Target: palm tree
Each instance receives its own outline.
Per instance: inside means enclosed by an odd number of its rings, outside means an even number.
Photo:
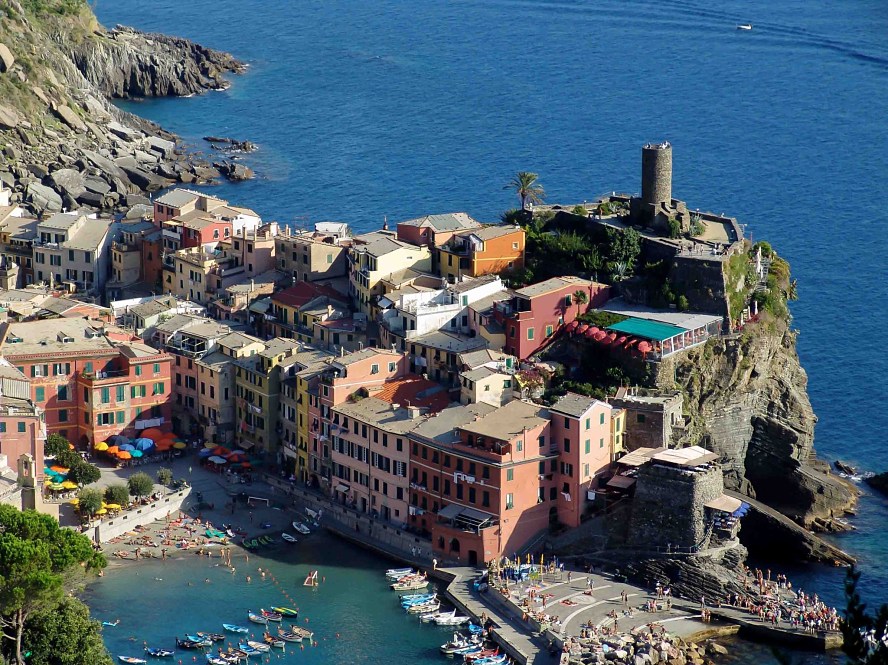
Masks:
[[[508,184],[503,188],[515,190],[519,197],[521,202],[521,209],[525,210],[529,201],[532,204],[542,203],[545,193],[543,187],[537,183],[538,174],[530,172],[518,172]]]
[[[586,292],[582,290],[578,290],[574,292],[573,296],[577,306],[577,315],[579,318],[580,314],[581,305],[585,305],[588,301],[588,296]]]

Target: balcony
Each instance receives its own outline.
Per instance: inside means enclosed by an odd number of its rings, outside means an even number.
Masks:
[[[129,376],[129,370],[101,370],[103,371],[83,372],[81,373],[81,377],[88,381],[93,381],[91,382],[113,379],[117,379]]]
[[[121,252],[138,252],[140,248],[138,245],[119,241],[112,241],[112,249]]]

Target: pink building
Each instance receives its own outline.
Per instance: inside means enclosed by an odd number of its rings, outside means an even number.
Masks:
[[[424,416],[436,413],[448,405],[449,399],[445,390],[439,385],[421,377],[409,375],[368,391],[371,396],[361,399],[348,401],[333,408],[331,438],[334,496],[339,500],[376,517],[399,524],[407,524],[409,491],[408,483],[409,449],[407,434],[424,421]]]
[[[8,464],[14,468],[21,454],[29,454],[34,458],[38,475],[38,481],[42,481],[42,475],[46,429],[43,419],[43,411],[30,400],[30,387],[28,379],[18,369],[0,361],[0,428],[0,453],[7,456]]]
[[[524,360],[545,346],[562,327],[576,319],[579,314],[590,308],[596,308],[608,301],[610,286],[573,276],[563,276],[554,278],[516,290],[511,300],[494,303],[494,319],[505,328],[505,352]],[[577,303],[574,295],[579,290],[586,294],[588,302],[582,306]]]
[[[552,452],[557,452],[559,459],[559,483],[557,501],[559,522],[572,527],[579,526],[587,499],[587,492],[598,488],[603,476],[608,470],[613,459],[612,432],[612,417],[615,409],[610,405],[590,397],[574,393],[566,393],[550,409],[550,415],[552,436],[551,442]]]

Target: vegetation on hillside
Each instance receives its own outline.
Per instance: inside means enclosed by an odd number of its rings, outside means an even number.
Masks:
[[[861,573],[853,565],[847,572],[845,584],[846,607],[841,628],[843,639],[843,650],[849,658],[849,663],[856,665],[888,665],[888,645],[882,640],[888,632],[888,605],[883,604],[873,614],[868,611],[866,605],[862,602],[857,590]]]

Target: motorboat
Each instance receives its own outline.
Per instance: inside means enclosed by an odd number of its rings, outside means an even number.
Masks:
[[[385,573],[386,577],[391,578],[389,579],[397,580],[403,577],[416,573],[415,569],[411,568],[401,568],[399,569],[388,569]]]
[[[208,639],[214,642],[221,641],[225,641],[225,635],[217,633],[197,632],[196,635],[200,638],[205,640]]]
[[[270,646],[264,642],[260,642],[252,640],[248,640],[247,643],[250,647],[258,651],[262,652],[266,652],[270,651]]]
[[[435,601],[422,605],[418,605],[407,607],[406,611],[411,614],[423,614],[438,611],[441,605],[440,601]]]
[[[252,613],[248,613],[248,619],[252,622],[260,624],[267,624],[268,620],[265,616],[259,615]]]
[[[437,596],[435,592],[420,594],[412,594],[408,596],[401,596],[401,604],[404,608],[413,605],[428,603],[435,600]]]
[[[472,661],[474,665],[500,665],[506,661],[507,657],[504,653],[499,655],[493,656]]]
[[[245,643],[238,643],[238,648],[248,656],[261,656],[261,651],[254,649]]]
[[[176,637],[176,643],[177,647],[185,649],[198,649],[207,647],[213,644],[209,641],[188,639],[182,640]]]
[[[307,535],[311,533],[309,527],[302,523],[297,521],[293,521],[292,524],[293,528],[298,532],[303,535]]]
[[[117,657],[124,663],[137,664],[145,665],[148,662],[144,659],[135,657],[121,655]]]
[[[748,31],[752,30],[753,28],[752,24],[746,23],[748,24],[739,24],[736,26],[737,30],[741,30]]]
[[[410,580],[412,581],[403,582],[399,581],[391,585],[391,588],[396,591],[412,591],[427,588],[430,581],[423,579]]]
[[[146,646],[144,650],[149,656],[157,658],[158,657],[172,657],[175,652],[171,650],[160,648],[151,648]]]
[[[263,641],[268,645],[272,647],[279,648],[284,648],[286,643],[283,639],[274,637],[267,632],[263,634]]]
[[[282,614],[272,611],[261,609],[261,615],[269,621],[281,623],[282,619]]]
[[[478,641],[459,633],[454,633],[450,641],[440,646],[441,652],[447,655],[454,654],[458,650],[468,647],[477,645]]]
[[[229,661],[225,659],[220,656],[214,656],[210,654],[206,654],[206,659],[209,665],[229,665]]]
[[[456,608],[452,612],[440,615],[432,620],[435,624],[448,626],[453,625],[461,625],[469,622],[469,616],[458,616],[456,613]]]
[[[222,624],[224,629],[229,632],[240,633],[248,633],[250,628],[232,624]]]
[[[281,538],[285,541],[289,543],[294,544],[298,542],[296,538],[290,534],[285,532],[281,533]]]
[[[308,638],[310,641],[313,636],[313,632],[303,628],[295,626],[292,626],[290,630],[288,631],[282,629],[278,629],[278,635],[286,641],[298,642]]]
[[[298,610],[287,607],[272,607],[271,609],[281,615],[285,617],[290,617],[294,618],[298,617]]]
[[[465,662],[470,663],[474,663],[491,658],[495,658],[499,656],[499,648],[494,648],[492,649],[482,649],[481,651],[469,654],[465,654],[464,657]]]
[[[212,645],[212,641],[210,638],[206,637],[196,634],[186,634],[185,637],[186,640],[195,644],[199,647],[208,647]]]

